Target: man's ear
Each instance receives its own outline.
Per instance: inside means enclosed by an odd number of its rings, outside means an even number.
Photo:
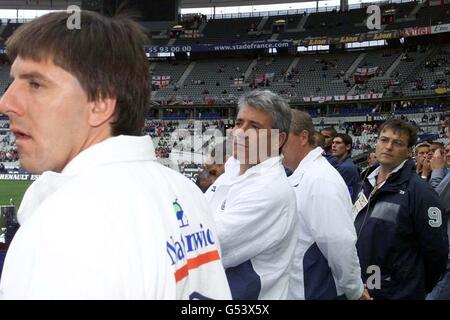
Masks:
[[[414,152],[413,153],[413,149],[414,148],[410,147],[408,149],[408,156],[409,158],[413,158]]]
[[[288,134],[285,132],[280,132],[279,135],[279,147],[282,148],[286,142],[288,137]]]
[[[353,145],[349,144],[345,146],[347,147],[346,148],[347,152],[351,152],[350,151],[352,147],[352,146]]]
[[[105,123],[110,121],[113,116],[116,106],[116,98],[100,98],[96,100],[89,103],[89,116],[88,123],[93,127],[99,127]]]
[[[302,141],[302,146],[308,145],[309,143],[309,134],[307,130],[303,130],[301,133]]]

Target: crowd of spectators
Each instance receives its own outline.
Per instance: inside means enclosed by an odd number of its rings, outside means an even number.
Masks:
[[[19,160],[19,156],[18,153],[17,148],[13,148],[1,151],[0,152],[0,162],[15,162]]]

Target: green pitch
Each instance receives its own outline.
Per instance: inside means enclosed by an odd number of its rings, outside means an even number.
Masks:
[[[33,181],[12,181],[0,180],[0,205],[10,205],[10,200],[12,197],[13,201],[17,209],[21,202],[26,189],[30,186]]]

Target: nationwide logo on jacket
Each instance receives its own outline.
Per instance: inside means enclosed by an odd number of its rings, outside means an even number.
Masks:
[[[175,215],[178,221],[180,229],[180,235],[175,237],[170,235],[170,240],[166,242],[166,247],[171,263],[171,265],[182,264],[175,272],[175,277],[177,283],[189,275],[189,270],[193,270],[198,268],[203,265],[220,259],[219,253],[214,245],[215,243],[211,230],[204,227],[201,222],[196,229],[190,222],[178,199],[174,199],[176,200],[172,203]],[[212,246],[211,250],[207,251],[211,246]]]
[[[180,228],[183,228],[189,226],[189,223],[180,204],[177,202],[177,198],[173,203],[173,207],[177,218],[180,224]]]

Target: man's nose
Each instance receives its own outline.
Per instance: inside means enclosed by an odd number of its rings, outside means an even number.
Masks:
[[[387,144],[386,145],[385,144],[386,148],[391,149],[393,149],[393,144],[394,144],[393,140],[389,140]]]
[[[19,104],[17,100],[17,93],[16,95],[17,89],[15,84],[14,82],[10,84],[10,85],[6,91],[3,95],[0,100],[0,113],[2,113],[9,116],[12,113],[22,114],[21,108],[19,108]]]
[[[245,133],[245,130],[241,128],[235,129],[233,132],[233,136],[236,137],[244,137]]]

